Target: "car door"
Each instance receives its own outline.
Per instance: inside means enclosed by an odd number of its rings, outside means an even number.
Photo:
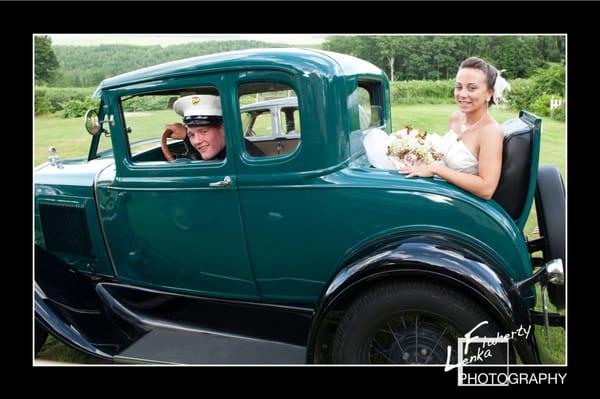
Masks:
[[[125,90],[114,92],[111,104],[115,115],[116,129],[112,133],[116,159],[122,158],[122,162],[116,161],[115,177],[106,176],[98,181],[99,209],[108,245],[119,281],[169,291],[230,298],[258,299],[258,295],[247,255],[236,189],[235,156],[228,121],[224,122],[227,153],[225,159],[211,161],[180,159],[172,163],[153,159],[154,154],[160,153],[159,144],[144,150],[143,156],[133,156],[129,143],[136,130],[134,116],[151,121],[152,110],[137,114],[122,112],[120,100],[130,94]],[[212,86],[220,92],[224,90],[222,80],[200,77],[188,83],[198,87]],[[171,122],[181,121],[181,117],[172,112],[172,116],[166,111],[156,111]],[[165,125],[162,121],[155,129],[159,138]],[[158,83],[154,90],[165,90],[164,83]],[[221,96],[224,116],[227,107]]]

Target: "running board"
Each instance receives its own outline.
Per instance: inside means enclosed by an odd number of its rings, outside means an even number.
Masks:
[[[230,365],[243,364],[305,364],[306,351],[305,347],[283,343],[251,338],[227,335],[212,331],[186,330],[160,327],[156,327],[145,335],[114,358],[115,362],[134,363],[199,364],[226,364]]]
[[[133,336],[131,344],[113,355],[113,359],[118,362],[137,363],[198,364],[301,364],[306,362],[306,337],[312,314],[311,309],[259,304],[240,303],[179,295],[134,287],[118,285],[111,283],[97,283],[96,291],[109,318],[125,332]],[[295,335],[289,333],[290,328],[294,330]]]

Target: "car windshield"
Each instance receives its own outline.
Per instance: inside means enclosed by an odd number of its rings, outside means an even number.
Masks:
[[[159,144],[160,136],[166,124],[175,122],[175,113],[169,107],[169,103],[172,95],[167,94],[165,95],[154,95],[138,96],[122,99],[122,106],[124,117],[126,122],[131,154],[133,156],[149,148],[155,147]]]

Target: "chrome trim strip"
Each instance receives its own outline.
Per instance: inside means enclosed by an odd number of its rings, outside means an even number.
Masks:
[[[39,295],[41,299],[45,300],[48,299],[47,297],[41,288],[38,284],[37,281],[34,281],[35,285],[34,284],[35,294]]]
[[[133,187],[111,186],[107,186],[106,189],[125,191],[149,191],[153,192],[160,191],[194,191],[211,190],[215,190],[215,188],[208,185],[208,182],[207,185],[200,187],[152,187],[148,188],[142,187]]]
[[[179,365],[179,363],[170,362],[139,358],[129,357],[128,356],[114,355],[113,359],[115,363],[137,365]]]
[[[113,163],[109,163],[106,167],[101,169],[96,175],[94,179],[94,187],[93,191],[99,226],[101,231],[105,249],[108,255],[109,261],[114,274],[114,278],[118,278],[117,270],[116,269],[116,265],[109,246],[100,211],[98,197],[98,189],[97,184],[99,175],[107,168],[114,165],[114,161]]]

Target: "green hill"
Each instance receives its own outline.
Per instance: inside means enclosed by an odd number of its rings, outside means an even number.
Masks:
[[[168,46],[152,45],[147,46],[135,45],[110,44],[93,46],[52,46],[61,67],[59,77],[53,82],[52,86],[67,87],[87,87],[97,85],[102,79],[141,68],[175,60],[215,53],[253,48],[282,47],[291,47],[286,44],[276,44],[257,41],[209,41]]]

